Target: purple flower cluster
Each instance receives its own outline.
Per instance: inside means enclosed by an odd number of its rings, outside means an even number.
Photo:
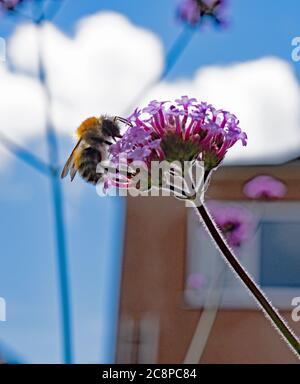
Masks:
[[[286,185],[282,182],[269,175],[261,175],[254,178],[246,183],[243,190],[245,195],[250,198],[255,199],[262,199],[269,200],[282,198],[286,194],[287,190]]]
[[[222,16],[224,8],[224,0],[182,0],[178,8],[178,16],[180,20],[190,25],[194,26],[198,25],[203,22],[204,18],[211,17],[217,25],[226,25],[223,16]]]
[[[121,139],[115,144],[110,147],[110,153],[114,162],[118,162],[120,157],[125,155],[129,161],[138,160],[150,164],[152,160],[183,161],[191,161],[196,159],[203,162],[207,171],[211,170],[219,165],[228,150],[240,139],[243,145],[247,145],[247,136],[238,126],[239,122],[235,115],[223,110],[216,109],[211,105],[187,96],[183,96],[172,103],[165,101],[151,101],[147,107],[142,109],[136,109],[128,119],[131,125]]]
[[[245,208],[235,204],[231,204],[219,203],[210,201],[207,204],[209,210],[217,225],[225,237],[231,247],[238,247],[244,244],[254,233],[256,226],[256,221],[254,217],[249,210]]]

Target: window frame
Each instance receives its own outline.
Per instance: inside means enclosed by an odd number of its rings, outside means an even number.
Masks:
[[[201,308],[206,305],[212,295],[218,298],[218,307],[226,309],[257,309],[258,305],[253,297],[249,294],[248,290],[238,278],[220,254],[206,232],[201,227],[198,216],[192,210],[188,213],[187,230],[187,258],[186,277],[191,273],[202,273],[206,279],[205,286],[196,290],[192,290],[185,286],[184,295],[185,304],[190,308]],[[260,202],[238,201],[226,200],[223,204],[238,204],[251,210],[260,222],[261,219],[266,222],[283,222],[290,223],[295,222],[300,224],[300,202],[291,202],[287,201],[273,202]],[[251,239],[241,248],[239,257],[240,261],[257,283],[260,279],[260,257],[261,226],[258,224],[257,230]],[[283,286],[273,287],[264,286],[263,289],[269,299],[278,309],[285,310],[291,310],[293,307],[291,303],[293,298],[300,296],[300,287],[287,287]]]

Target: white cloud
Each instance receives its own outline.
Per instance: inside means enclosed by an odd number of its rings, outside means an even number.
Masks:
[[[44,98],[43,92],[35,77],[37,62],[37,41],[43,41],[43,55],[52,97],[52,116],[57,131],[72,134],[79,122],[91,115],[98,115],[102,113],[117,114],[124,110],[137,95],[141,89],[158,77],[162,70],[163,64],[162,46],[159,40],[153,33],[132,25],[124,16],[106,11],[84,19],[78,24],[74,38],[69,38],[51,24],[46,24],[42,31],[37,32],[36,28],[29,24],[20,25],[8,43],[8,53],[10,65],[17,71],[12,73],[3,63],[0,68],[0,127],[3,132],[21,142],[39,133],[43,134]]]
[[[157,85],[147,96],[144,102],[153,99],[171,100],[181,95],[188,95],[215,104],[217,108],[223,108],[237,115],[240,120],[240,127],[248,133],[249,140],[246,149],[240,143],[229,151],[228,160],[240,163],[253,162],[251,163],[279,161],[289,159],[295,155],[300,154],[300,94],[299,87],[291,66],[284,61],[273,57],[269,57],[258,60],[222,67],[209,67],[200,69],[192,80],[181,80],[173,83],[163,82]]]
[[[4,64],[0,65],[0,129],[21,143],[33,136],[43,134],[44,112],[43,91],[33,76],[36,70],[37,56],[37,38],[43,41],[45,62],[53,100],[52,107],[53,120],[57,131],[71,135],[79,123],[88,116],[104,113],[115,114],[123,114],[136,98],[144,87],[159,77],[163,66],[163,54],[161,42],[154,34],[131,24],[125,17],[115,13],[105,12],[83,19],[78,25],[74,38],[70,38],[49,23],[45,26],[43,32],[36,33],[35,27],[28,25],[20,26],[8,42],[8,51],[11,65],[23,74],[17,74],[9,71]],[[230,152],[229,161],[246,162],[267,162],[291,157],[296,153],[300,153],[299,104],[300,100],[299,87],[290,65],[280,59],[271,57],[258,60],[221,67],[208,67],[200,69],[192,79],[160,83],[153,87],[142,104],[151,99],[173,99],[186,94],[215,104],[236,114],[241,121],[241,126],[249,135],[249,145],[245,149],[238,145]]]
[[[43,125],[45,112],[43,106],[44,93],[38,82],[34,79],[22,74],[14,74],[9,72],[3,64],[0,68],[0,127],[1,131],[13,138],[16,137],[26,138],[29,134],[34,135],[38,133]]]

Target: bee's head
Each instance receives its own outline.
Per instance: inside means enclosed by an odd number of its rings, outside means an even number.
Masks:
[[[102,122],[102,132],[104,136],[110,137],[115,140],[115,138],[121,138],[120,128],[116,120],[114,119],[108,118],[104,118]]]

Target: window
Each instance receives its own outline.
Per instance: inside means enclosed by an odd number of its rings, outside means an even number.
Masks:
[[[274,305],[281,309],[291,310],[292,299],[300,295],[300,202],[293,203],[287,202],[265,203],[241,202],[240,204],[251,210],[257,217],[259,221],[256,231],[252,237],[237,253],[241,262],[254,279],[262,288]],[[187,258],[187,277],[198,272],[203,275],[204,283],[202,287],[194,289],[186,286],[185,293],[186,303],[191,307],[203,307],[210,293],[219,293],[219,306],[225,308],[246,308],[253,309],[257,307],[255,300],[249,295],[248,291],[228,266],[212,242],[209,236],[199,223],[198,218],[191,209],[189,214],[188,225]]]
[[[300,223],[278,222],[263,222],[261,230],[261,254],[265,256],[260,258],[260,284],[263,286],[272,287],[276,287],[280,286],[285,287],[300,287]]]

